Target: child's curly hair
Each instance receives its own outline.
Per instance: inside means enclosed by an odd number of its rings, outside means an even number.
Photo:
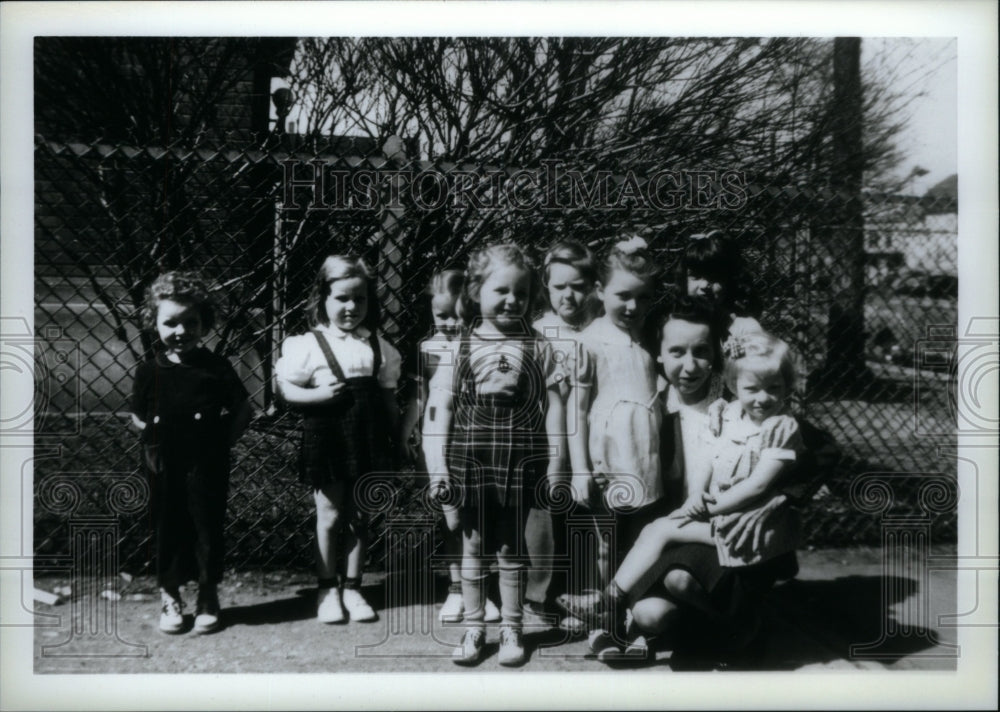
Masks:
[[[375,332],[380,322],[380,312],[377,296],[376,280],[373,272],[362,258],[353,254],[331,254],[326,257],[322,263],[312,286],[306,302],[306,311],[309,327],[315,327],[321,325],[327,326],[330,322],[325,303],[330,294],[332,282],[343,279],[354,278],[363,278],[366,282],[367,302],[367,313],[361,325]]]
[[[471,254],[466,271],[466,276],[458,303],[458,315],[466,326],[470,326],[480,317],[479,292],[484,282],[498,265],[513,265],[526,271],[530,276],[527,310],[537,303],[541,290],[541,282],[535,264],[521,247],[513,243],[502,243],[484,247]],[[525,319],[529,318],[530,314],[526,312]]]
[[[159,275],[147,289],[146,298],[141,315],[142,327],[151,331],[156,331],[157,311],[160,301],[169,299],[181,304],[194,306],[198,308],[203,330],[207,331],[215,325],[215,304],[205,281],[196,272],[171,271]]]
[[[797,378],[793,353],[788,344],[781,339],[765,332],[754,332],[735,339],[727,351],[724,368],[724,377],[726,385],[732,393],[736,393],[736,382],[741,371],[747,370],[757,373],[777,373],[782,376],[786,390],[786,397],[794,391]]]

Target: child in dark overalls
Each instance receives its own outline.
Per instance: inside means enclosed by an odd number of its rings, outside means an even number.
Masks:
[[[325,258],[311,293],[308,309],[311,332],[286,339],[276,366],[277,383],[284,399],[303,413],[302,477],[313,489],[317,515],[317,565],[318,580],[317,619],[324,623],[369,622],[378,617],[361,592],[367,530],[366,515],[355,505],[353,489],[359,478],[368,473],[393,471],[399,414],[394,394],[401,370],[400,352],[375,333],[380,313],[375,298],[375,281],[367,265],[358,257],[336,255]]]
[[[197,578],[199,586],[194,630],[198,633],[215,632],[220,626],[217,587],[223,576],[224,528],[228,489],[230,448],[247,426],[252,413],[244,387],[229,362],[200,345],[201,339],[214,323],[214,313],[207,288],[194,274],[172,271],[157,278],[149,289],[144,316],[147,327],[156,330],[159,341],[154,358],[139,365],[135,375],[131,407],[133,422],[142,430],[143,464],[151,489],[151,517],[155,532],[157,578],[161,591],[160,631],[176,634],[184,629],[183,604],[179,589],[190,578]]]

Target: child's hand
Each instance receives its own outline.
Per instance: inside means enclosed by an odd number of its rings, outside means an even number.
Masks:
[[[740,550],[750,542],[750,537],[753,536],[752,551],[760,551],[761,539],[764,528],[761,524],[772,514],[786,503],[788,499],[785,495],[781,494],[774,497],[761,507],[743,514],[725,537],[725,542],[728,546],[732,546],[734,550]]]
[[[140,419],[134,414],[130,414],[133,425],[141,431],[146,429],[146,423]]]
[[[318,380],[315,387],[317,391],[317,401],[320,402],[331,400],[343,390],[347,385],[341,381],[338,381],[332,374],[328,374],[326,378]]]
[[[432,474],[430,478],[430,497],[432,501],[439,503],[448,503],[451,498],[451,478],[449,473],[440,473],[436,474]]]
[[[723,411],[727,403],[726,399],[720,398],[709,405],[707,413],[708,414],[710,430],[713,436],[717,437],[721,436],[722,426]]]
[[[403,449],[405,457],[405,461],[411,464],[416,465],[419,461],[422,452],[419,434],[415,431],[407,437],[403,438]]]
[[[573,492],[573,497],[575,502],[582,505],[589,506],[591,498],[591,486],[593,478],[590,473],[574,473],[571,480],[571,485]]]
[[[689,498],[681,507],[679,511],[683,517],[688,518],[694,521],[708,521],[710,517],[707,504],[716,502],[714,497],[707,492],[703,492]]]

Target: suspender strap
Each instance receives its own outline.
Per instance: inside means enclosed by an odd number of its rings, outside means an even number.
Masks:
[[[381,352],[378,338],[375,332],[371,331],[369,338],[369,343],[373,353],[373,363],[372,376],[377,378],[381,364]]]
[[[318,343],[332,373],[339,381],[343,382],[347,380],[344,373],[330,347],[326,339],[319,330],[311,330]],[[372,332],[369,338],[369,344],[373,352],[373,370],[372,375],[377,377],[381,364],[381,353],[378,339],[376,334]]]
[[[318,329],[312,331],[323,353],[329,367],[335,378],[342,382],[346,381],[346,377],[330,347],[326,339]]]

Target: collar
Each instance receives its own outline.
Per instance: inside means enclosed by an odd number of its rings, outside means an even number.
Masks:
[[[362,340],[367,340],[370,336],[371,332],[366,326],[359,326],[352,331],[344,331],[332,323],[328,325],[320,325],[316,328],[329,337],[344,340],[350,337]]]
[[[715,399],[710,392],[703,401],[693,404],[686,404],[681,401],[676,388],[672,387],[662,376],[658,376],[657,389],[666,392],[665,404],[666,412],[670,414],[681,412],[693,412],[706,415],[708,407]]]
[[[552,311],[546,311],[534,324],[535,329],[544,333],[544,328],[557,327],[560,331],[565,330],[576,333],[581,332],[585,327],[578,327],[568,323]]]
[[[605,315],[595,320],[583,331],[591,337],[603,343],[607,344],[629,346],[633,344],[639,345],[639,342],[632,339],[631,335],[623,331],[614,325]]]
[[[192,351],[188,357],[180,362],[175,362],[166,357],[166,352],[162,349],[157,349],[154,355],[154,359],[158,366],[165,368],[169,368],[183,366],[187,367],[196,365],[204,360],[206,354],[210,353],[204,346],[197,346]]]

